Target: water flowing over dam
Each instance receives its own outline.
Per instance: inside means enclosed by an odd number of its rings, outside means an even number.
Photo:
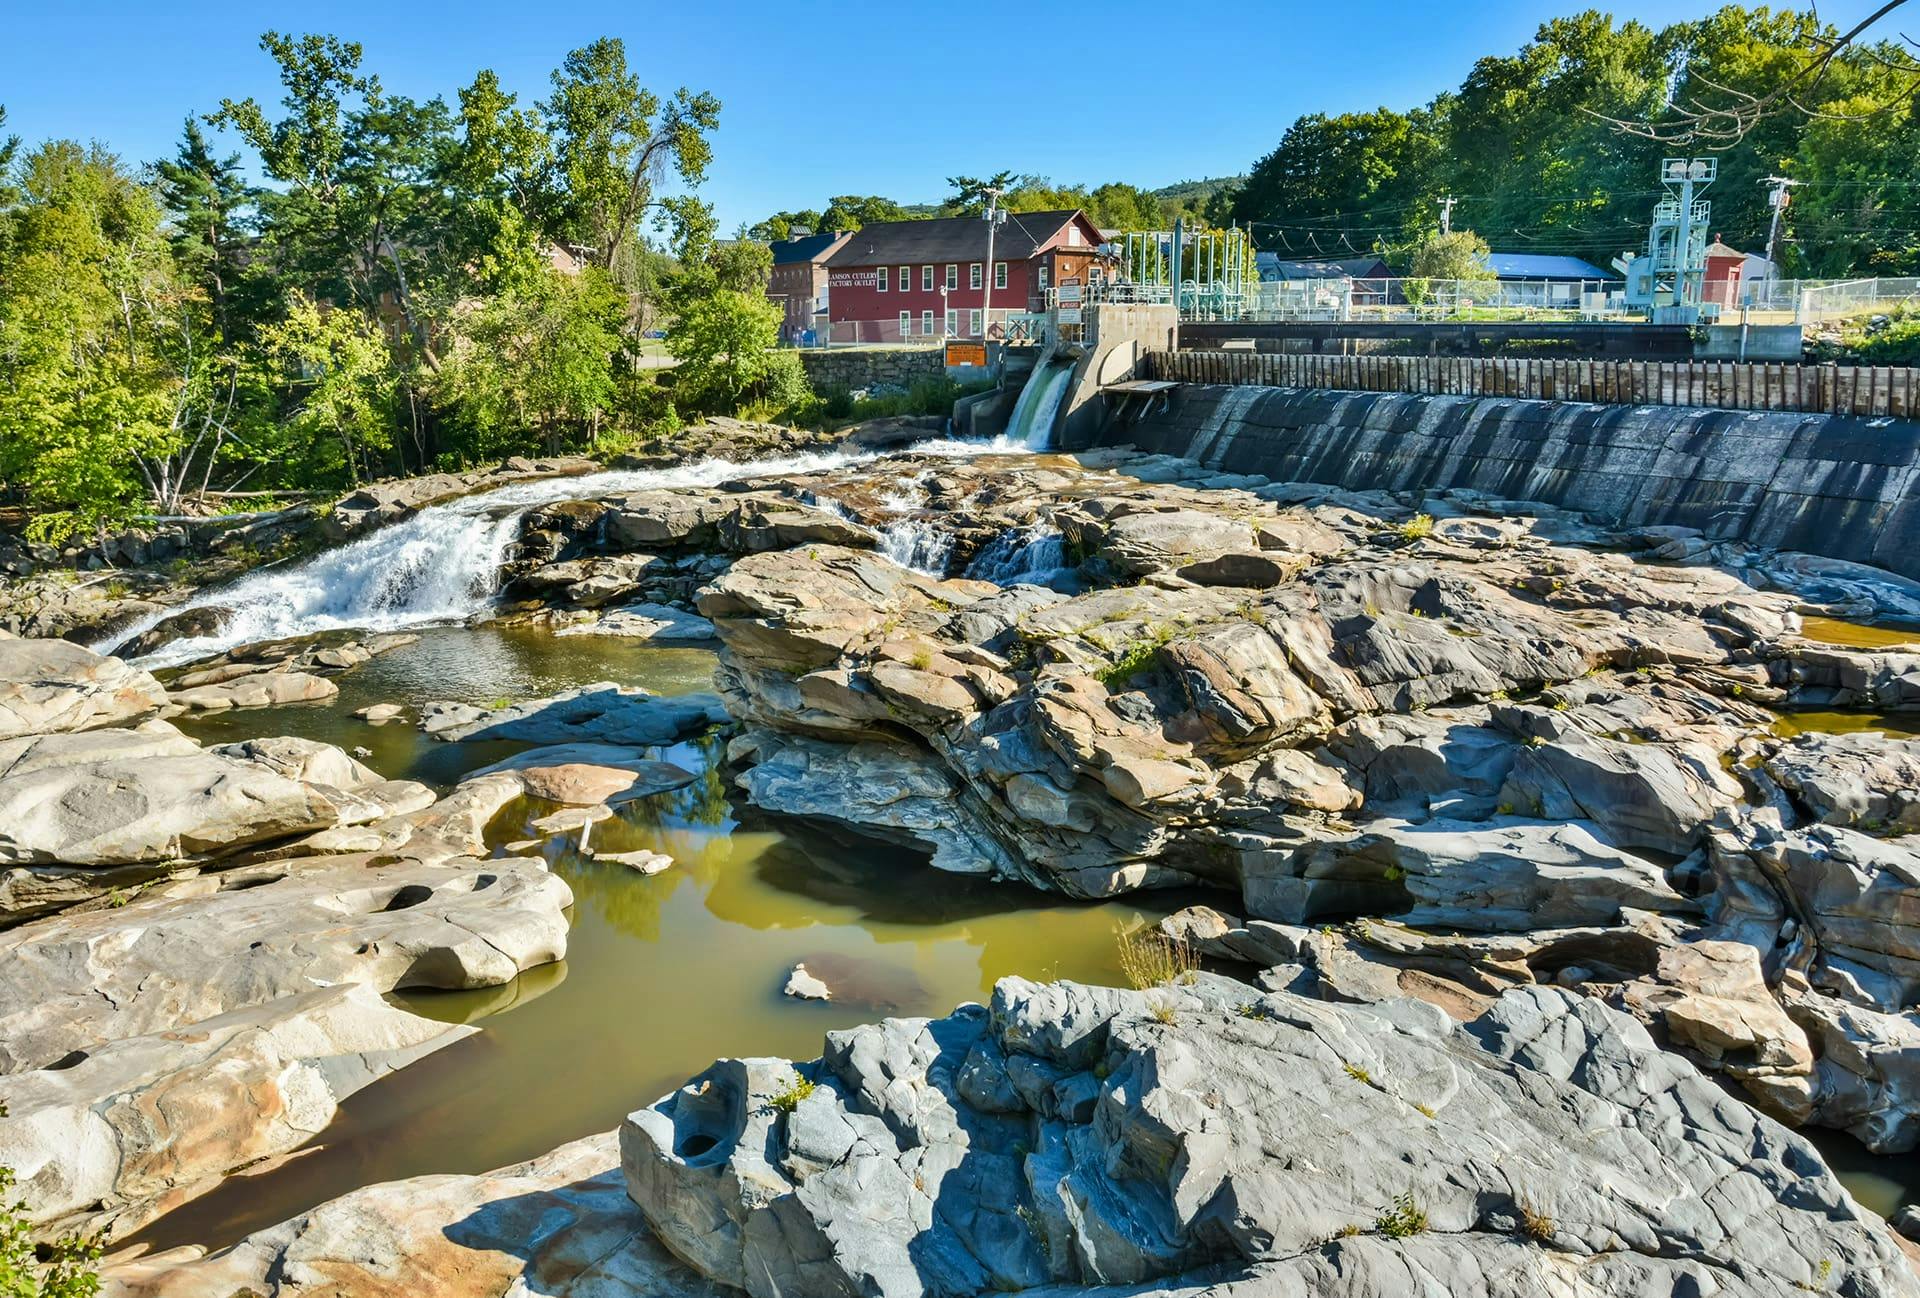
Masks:
[[[1920,424],[1900,419],[1670,407],[1635,407],[1549,401],[1188,384],[1135,420],[1108,424],[1098,441],[1191,458],[1221,470],[1352,488],[1413,491],[1467,488],[1508,500],[1540,502],[1578,509],[1615,524],[1693,527],[1714,540],[1733,540],[1871,565],[1920,579]]]

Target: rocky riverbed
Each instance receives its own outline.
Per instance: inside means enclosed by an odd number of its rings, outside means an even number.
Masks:
[[[812,1063],[740,1055],[675,1088],[629,1095],[625,1125],[491,1173],[472,1167],[352,1191],[212,1255],[181,1248],[116,1259],[108,1287],[123,1294],[1252,1292],[1257,1294],[1920,1293],[1901,1238],[1849,1195],[1798,1129],[1839,1131],[1888,1156],[1920,1145],[1920,742],[1920,646],[1891,633],[1844,646],[1796,594],[1753,589],[1677,533],[1613,534],[1575,515],[1458,493],[1418,500],[1270,483],[1125,451],[1062,457],[945,451],[630,491],[617,483],[525,507],[486,617],[559,646],[596,641],[616,667],[543,697],[370,697],[354,684],[428,649],[435,633],[297,635],[154,672],[59,641],[0,638],[1,1161],[17,1169],[36,1226],[128,1236],[326,1136],[338,1113],[493,1032],[422,1015],[406,989],[499,987],[568,953],[569,877],[673,888],[673,844],[631,836],[632,811],[700,787],[776,824],[825,826],[994,897],[1052,894],[1081,909],[1180,895],[1160,931],[1212,970],[1129,991],[1062,980],[1043,948],[954,1011],[865,991],[858,968],[801,950],[766,976],[767,1015],[844,1014]],[[616,665],[710,637],[720,650],[712,697],[638,690]],[[205,593],[200,622],[156,625],[141,650],[232,621]],[[409,751],[465,751],[458,769],[386,763],[396,735]]]

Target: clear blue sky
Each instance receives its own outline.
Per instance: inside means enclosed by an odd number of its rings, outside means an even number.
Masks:
[[[1,0],[0,95],[12,130],[33,141],[60,136],[97,139],[140,162],[170,153],[186,114],[212,110],[222,96],[277,98],[271,63],[256,45],[261,30],[328,31],[364,44],[367,67],[402,94],[447,97],[487,66],[527,100],[540,98],[565,51],[604,34],[624,37],[632,66],[656,90],[683,85],[714,91],[725,105],[707,192],[726,230],[774,210],[818,206],[833,193],[882,193],[906,202],[940,199],[946,175],[1012,169],[1070,182],[1128,181],[1146,186],[1246,170],[1301,112],[1412,106],[1459,82],[1478,55],[1513,52],[1544,18],[1585,6],[1494,0],[1445,7],[1418,0],[1198,5],[1112,1],[1077,5],[888,3],[643,3],[384,0],[380,3],[208,3],[203,0]],[[1717,8],[1694,0],[1622,0],[1612,12],[1658,24]],[[1869,10],[1869,0],[1828,0],[1819,7],[1828,22],[1849,23]]]

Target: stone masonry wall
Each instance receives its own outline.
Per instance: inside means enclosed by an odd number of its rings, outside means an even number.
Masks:
[[[1431,490],[1457,487],[1584,510],[1611,523],[1695,527],[1708,536],[1862,562],[1920,579],[1920,422],[1885,418],[1664,407],[1607,406],[1547,401],[1188,384],[1140,420],[1103,428],[1098,441],[1193,458],[1213,468],[1358,489]]]
[[[833,388],[866,389],[885,384],[906,387],[922,379],[940,377],[945,371],[944,349],[937,347],[806,349],[799,353],[807,378],[817,392]]]

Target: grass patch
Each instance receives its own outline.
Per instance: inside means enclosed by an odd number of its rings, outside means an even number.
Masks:
[[[1431,535],[1434,529],[1434,519],[1430,514],[1420,513],[1400,524],[1397,530],[1402,537],[1409,540],[1418,540]]]
[[[1151,926],[1118,935],[1118,956],[1122,974],[1133,989],[1142,990],[1191,980],[1199,967],[1198,955],[1189,944]]]
[[[1350,1078],[1372,1086],[1372,1079],[1368,1070],[1363,1067],[1350,1063],[1343,1063],[1343,1069]]]
[[[1127,649],[1115,663],[1095,673],[1095,678],[1111,691],[1150,669],[1157,661],[1160,651],[1174,636],[1175,628],[1166,626],[1153,629]]]

